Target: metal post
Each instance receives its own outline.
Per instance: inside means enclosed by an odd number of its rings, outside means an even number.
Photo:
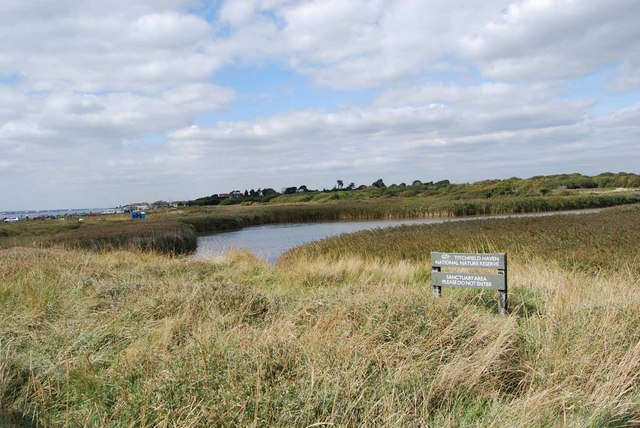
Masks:
[[[508,298],[508,289],[507,266],[507,255],[505,252],[504,263],[505,265],[503,269],[498,270],[498,273],[504,275],[505,290],[499,290],[499,315],[503,316],[507,315],[508,303],[507,296]]]
[[[438,298],[441,297],[442,286],[433,286],[433,293],[434,297]],[[433,267],[432,270],[432,272],[441,272],[441,267]]]

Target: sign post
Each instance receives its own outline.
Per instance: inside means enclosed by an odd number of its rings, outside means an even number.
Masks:
[[[431,252],[432,282],[435,297],[440,297],[443,286],[486,289],[496,289],[499,293],[499,307],[500,315],[507,315],[507,253],[488,254],[480,253],[453,253]],[[458,272],[442,272],[442,267],[459,267],[469,269],[496,269],[498,274],[485,274]]]

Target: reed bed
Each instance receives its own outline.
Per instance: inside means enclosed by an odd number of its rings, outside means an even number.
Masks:
[[[603,211],[596,215],[549,219],[522,219],[502,222],[509,234],[492,222],[457,223],[434,227],[395,229],[346,236],[293,251],[275,267],[247,252],[237,251],[218,261],[198,260],[146,252],[116,251],[98,252],[57,248],[12,248],[0,250],[0,414],[0,426],[14,422],[39,426],[391,426],[395,427],[522,426],[637,426],[640,422],[640,301],[637,250],[631,241],[638,235],[640,210],[636,207]],[[449,249],[503,249],[497,245],[506,241],[510,259],[510,315],[497,317],[497,293],[447,288],[438,301],[431,296],[428,264],[413,243],[418,238],[428,247],[451,242]],[[586,247],[616,261],[598,263],[579,248]],[[377,257],[365,249],[375,238],[382,241],[375,251],[388,249]],[[573,238],[561,250],[554,247]],[[423,228],[431,238],[420,238]]]
[[[597,213],[475,221],[452,222],[441,224],[406,226],[384,229],[374,229],[325,239],[291,250],[282,257],[282,263],[295,259],[313,259],[321,257],[338,261],[348,255],[355,255],[366,260],[410,260],[429,262],[431,251],[487,252],[506,252],[524,262],[533,257],[557,261],[568,267],[580,267],[585,269],[616,268],[628,264],[640,266],[640,255],[637,244],[640,240],[640,205],[610,208]]]

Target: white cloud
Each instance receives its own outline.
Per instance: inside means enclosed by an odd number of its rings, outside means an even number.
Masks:
[[[522,79],[529,80],[573,78],[589,74],[599,67],[624,61],[629,55],[636,56],[640,54],[640,28],[637,24],[637,17],[640,13],[640,3],[633,0],[613,0],[605,2],[594,0],[577,1],[571,0],[540,1],[536,0],[511,2],[502,15],[486,22],[477,34],[467,34],[462,44],[462,55],[478,62],[485,76],[495,79]]]
[[[22,98],[22,114],[0,125],[0,144],[28,144],[36,142],[41,143],[43,138],[34,139],[33,136],[53,138],[53,141],[42,143],[51,145],[58,144],[65,146],[105,141],[112,145],[120,144],[126,138],[135,138],[185,124],[198,114],[218,109],[226,105],[233,97],[233,91],[212,85],[202,84],[188,84],[164,91],[153,96],[119,92],[99,96],[95,95],[70,92],[57,92],[46,95],[36,95]],[[158,129],[160,123],[162,128]]]
[[[617,92],[623,92],[634,91],[640,89],[640,58],[637,63],[625,62],[619,69],[614,77],[609,83],[608,88]]]
[[[227,1],[221,14],[225,23],[232,29],[233,37],[223,43],[229,55],[239,60],[257,56],[284,56],[293,69],[309,76],[319,85],[334,88],[370,88],[418,77],[444,66],[455,68],[460,63],[479,68],[485,77],[492,79],[521,80],[529,81],[569,79],[590,74],[600,67],[617,64],[640,54],[640,28],[635,20],[640,13],[640,3],[634,0],[615,0],[604,2],[597,0],[522,0],[507,3],[503,0],[469,1],[406,0],[401,2],[384,0],[359,0],[349,1],[329,0],[256,2]]]
[[[590,148],[597,144],[595,138],[607,123],[590,118],[591,103],[555,99],[526,86],[488,84],[464,88],[439,86],[407,88],[404,92],[395,90],[381,96],[375,106],[349,109],[333,114],[316,111],[297,112],[254,121],[222,123],[212,126],[192,126],[175,131],[169,137],[169,152],[184,159],[188,169],[214,182],[249,187],[253,183],[242,175],[254,172],[258,161],[262,180],[283,185],[304,181],[313,186],[331,185],[327,178],[351,174],[347,180],[366,182],[379,174],[391,180],[404,181],[416,178],[466,180],[486,176],[534,175],[539,171],[559,172],[558,165],[588,158],[594,171],[607,164],[592,156]],[[631,156],[629,139],[621,138],[619,149],[625,151],[627,163],[640,155]],[[385,106],[385,100],[394,100],[395,106]],[[575,143],[583,145],[581,150],[574,150]],[[231,170],[224,169],[227,164],[234,165]],[[225,163],[218,168],[218,159]],[[487,94],[488,99],[478,94]]]
[[[425,70],[437,68],[446,56],[456,55],[456,39],[499,10],[501,1],[470,2],[447,2],[411,0],[401,2],[389,1],[346,1],[305,1],[282,8],[280,15],[284,23],[281,38],[290,49],[290,62],[295,69],[312,77],[321,85],[337,88],[361,88],[374,87],[384,83],[420,76]]]
[[[254,0],[221,2],[217,15],[208,19],[192,12],[210,4],[208,0],[0,1],[0,201],[8,207],[103,204],[137,199],[186,198],[234,188],[304,184],[329,187],[335,178],[365,183],[380,177],[393,181],[448,178],[460,180],[574,170],[589,172],[638,168],[639,114],[632,93],[640,87],[640,27],[636,24],[640,3],[633,0],[470,1],[403,0]],[[312,99],[306,108],[245,120],[196,125],[201,117],[229,107],[238,92],[244,100],[260,97],[244,87],[226,88],[216,84],[216,72],[226,65],[251,67],[271,61],[284,64],[322,88],[371,90],[375,97],[370,103],[350,104],[347,94],[333,106],[316,109]],[[614,71],[608,89],[629,93],[628,106],[600,120],[592,114],[599,101],[592,93],[567,99],[563,87],[577,78],[599,73],[604,68]],[[270,95],[278,97],[295,97],[294,90]]]
[[[0,17],[0,75],[19,74],[23,77],[23,85],[40,90],[63,90],[91,92],[120,90],[153,91],[189,81],[199,81],[209,76],[219,65],[221,60],[212,52],[208,51],[212,29],[204,19],[175,9],[179,4],[170,9],[167,2],[139,2],[125,6],[125,2],[93,2],[63,1],[44,4],[40,8],[30,2],[2,2]],[[21,3],[21,6],[11,6],[7,3]]]

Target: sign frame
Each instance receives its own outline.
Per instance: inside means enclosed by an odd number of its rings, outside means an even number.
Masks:
[[[499,291],[499,312],[502,317],[507,314],[508,282],[507,277],[507,253],[455,253],[431,252],[432,275],[431,279],[434,297],[441,297],[443,286],[483,289],[493,289]],[[497,274],[480,274],[465,272],[442,272],[442,267],[459,267],[465,269],[497,269]]]

